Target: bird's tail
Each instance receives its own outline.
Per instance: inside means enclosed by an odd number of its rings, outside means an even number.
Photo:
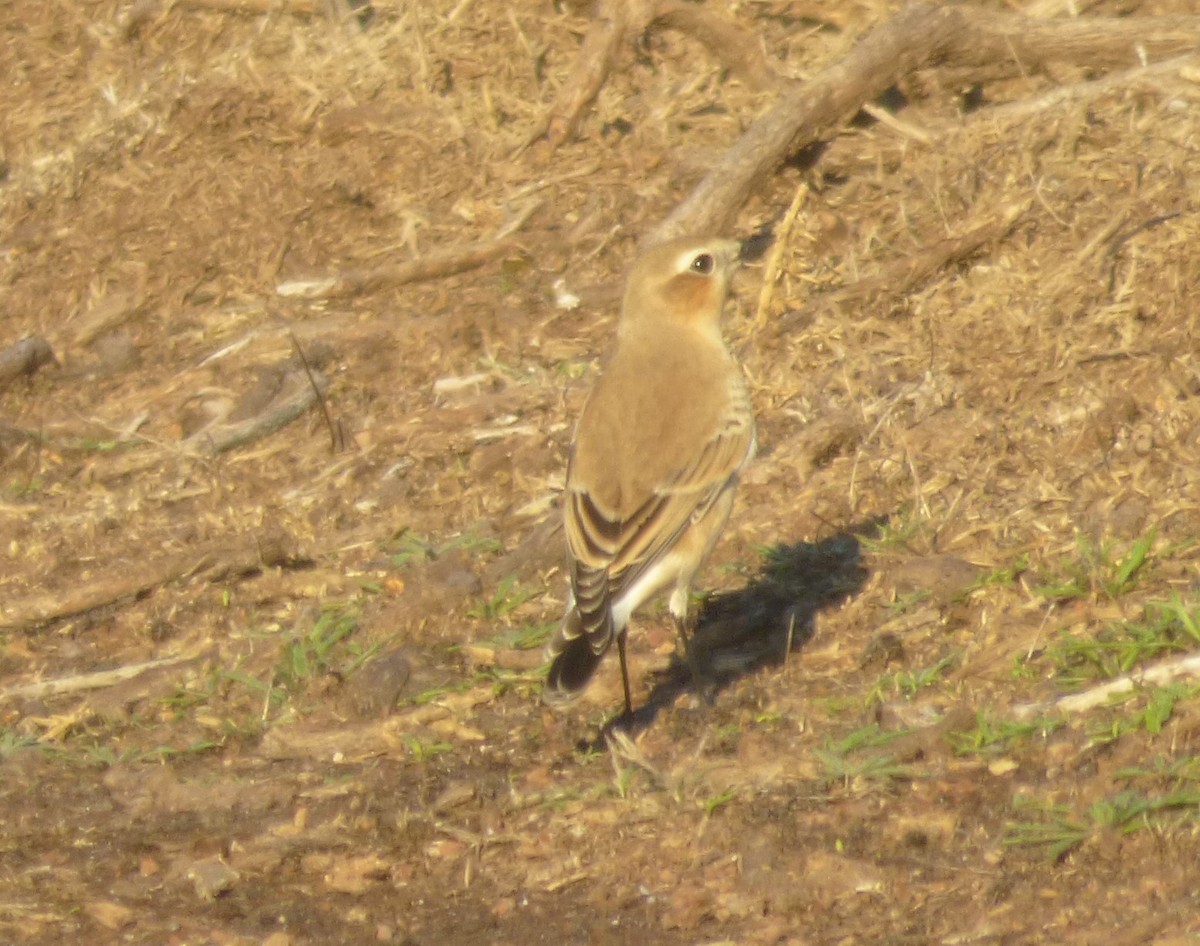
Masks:
[[[607,637],[598,653],[593,647],[593,641],[585,631],[578,609],[571,603],[560,627],[547,644],[546,654],[551,663],[543,694],[544,701],[553,706],[566,705],[577,698],[590,681],[606,652],[612,636]]]

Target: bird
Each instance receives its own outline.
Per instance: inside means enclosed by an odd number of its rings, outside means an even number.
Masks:
[[[697,691],[704,681],[691,645],[687,620],[690,586],[728,520],[740,471],[756,452],[755,420],[743,373],[722,338],[720,322],[742,246],[738,241],[711,237],[682,237],[651,247],[634,263],[626,283],[613,349],[581,411],[570,448],[562,506],[570,586],[565,616],[545,648],[550,665],[543,693],[546,702],[561,707],[581,694],[614,641],[617,645],[627,718],[633,714],[626,655],[627,626],[634,611],[669,586],[668,607]]]

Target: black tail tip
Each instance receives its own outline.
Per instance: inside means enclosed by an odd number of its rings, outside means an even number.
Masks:
[[[593,652],[585,635],[563,641],[563,648],[553,658],[542,694],[543,702],[554,707],[566,706],[578,699],[591,680],[604,655]]]

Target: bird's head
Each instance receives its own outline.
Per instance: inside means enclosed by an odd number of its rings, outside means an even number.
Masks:
[[[710,331],[716,329],[728,294],[731,277],[738,263],[741,245],[738,241],[715,238],[683,237],[655,246],[646,251],[633,266],[625,292],[622,319],[624,323],[642,323],[659,320]]]

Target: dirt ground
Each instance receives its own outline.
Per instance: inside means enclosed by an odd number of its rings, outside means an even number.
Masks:
[[[776,246],[738,274],[726,329],[753,388],[761,447],[700,588],[699,657],[723,682],[711,706],[690,692],[662,603],[646,610],[630,637],[636,720],[614,729],[621,689],[614,659],[580,703],[559,714],[540,703],[541,651],[565,594],[557,503],[572,424],[612,334],[622,277],[642,237],[678,204],[778,93],[749,88],[688,31],[656,29],[623,46],[578,131],[555,150],[532,138],[571,76],[594,14],[585,3],[377,2],[364,28],[300,2],[56,0],[0,6],[6,102],[0,112],[0,352],[38,335],[57,360],[0,381],[0,940],[13,943],[318,944],[1177,944],[1200,942],[1200,693],[1188,654],[1200,649],[1200,358],[1200,61],[1076,63],[972,75],[922,69],[885,99],[889,114],[854,115],[758,186],[730,236],[775,230]],[[711,0],[705,8],[758,36],[777,75],[807,80],[899,8],[895,4]],[[1084,17],[1193,15],[1187,2],[1078,4]],[[397,284],[398,266],[479,253],[467,271]],[[1123,694],[1096,688],[1152,667]],[[343,293],[313,288],[341,274]]]

